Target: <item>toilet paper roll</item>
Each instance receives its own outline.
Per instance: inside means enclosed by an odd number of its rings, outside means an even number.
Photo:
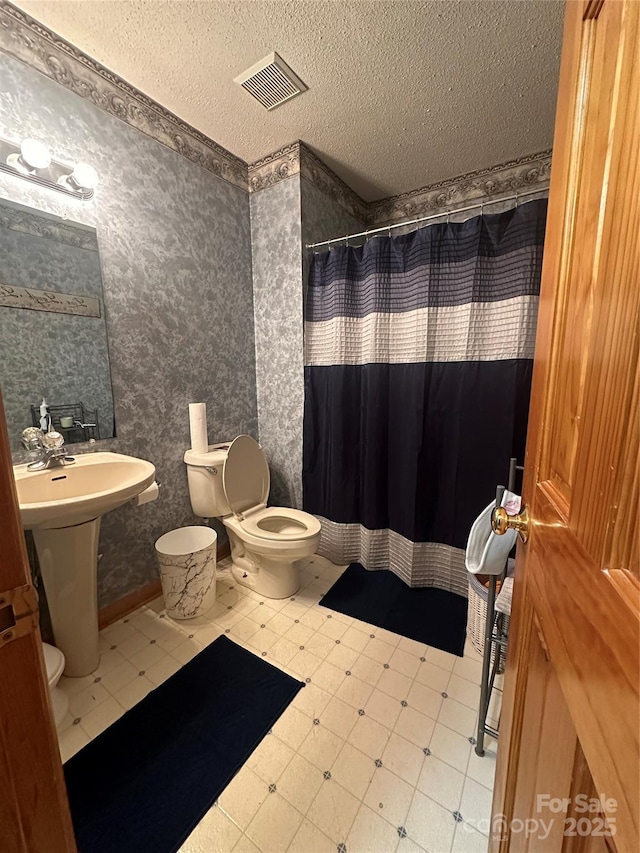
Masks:
[[[156,500],[159,495],[159,484],[155,481],[138,495],[133,498],[130,502],[135,506],[139,506]]]
[[[204,453],[208,451],[207,419],[206,410],[206,403],[189,403],[189,420],[190,426],[191,446],[193,450],[199,453]]]

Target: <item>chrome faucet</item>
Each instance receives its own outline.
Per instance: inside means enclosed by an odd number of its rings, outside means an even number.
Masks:
[[[50,431],[46,433],[35,427],[29,427],[22,432],[22,442],[24,446],[35,459],[27,465],[28,470],[43,470],[72,463],[76,460],[68,455],[64,445],[64,437],[56,431]]]

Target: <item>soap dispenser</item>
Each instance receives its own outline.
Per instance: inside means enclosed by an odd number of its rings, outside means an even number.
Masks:
[[[48,409],[47,405],[46,400],[43,395],[42,401],[40,407],[40,427],[43,432],[48,432],[51,426],[51,418]]]

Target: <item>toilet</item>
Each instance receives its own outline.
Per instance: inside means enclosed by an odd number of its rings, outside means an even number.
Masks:
[[[260,445],[250,436],[240,435],[233,442],[211,445],[206,453],[187,449],[185,454],[191,503],[194,513],[203,518],[220,517],[227,530],[231,547],[232,573],[236,581],[267,598],[280,599],[292,596],[299,589],[298,561],[315,553],[320,537],[321,524],[313,515],[291,508],[267,507],[270,484],[269,466]]]
[[[51,701],[56,727],[60,726],[67,712],[69,705],[69,701],[65,692],[57,686],[65,666],[65,659],[63,654],[58,648],[46,643],[42,643],[44,658]]]

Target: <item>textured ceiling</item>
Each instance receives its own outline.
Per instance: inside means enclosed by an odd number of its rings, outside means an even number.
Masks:
[[[370,201],[526,155],[551,147],[564,5],[556,0],[351,0],[308,2],[301,0],[199,0],[19,0],[15,4],[242,159],[251,162],[299,138],[306,142],[363,198]],[[232,80],[235,76],[275,49],[309,87],[309,91],[269,113]]]

